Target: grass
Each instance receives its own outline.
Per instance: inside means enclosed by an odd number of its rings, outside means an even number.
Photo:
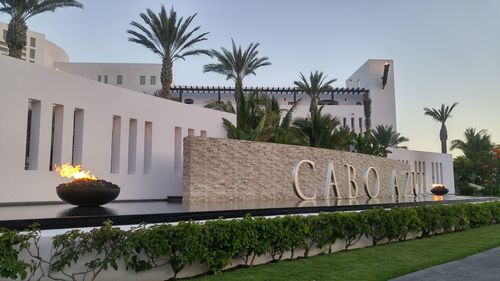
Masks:
[[[194,281],[223,280],[270,280],[275,281],[282,280],[286,281],[299,280],[386,280],[436,265],[459,259],[493,248],[500,246],[500,224],[497,224],[455,233],[434,236],[427,238],[389,244],[313,257],[291,261],[286,261],[230,271],[217,275],[207,275],[189,279]]]

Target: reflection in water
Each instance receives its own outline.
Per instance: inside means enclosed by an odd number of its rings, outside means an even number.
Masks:
[[[433,195],[432,198],[433,201],[442,201],[444,200],[444,196],[442,195]]]
[[[203,211],[208,212],[212,211],[235,210],[249,210],[262,209],[285,208],[325,207],[344,206],[359,206],[359,207],[368,205],[389,204],[424,202],[429,202],[438,201],[432,196],[424,195],[422,196],[410,196],[392,197],[370,198],[360,198],[350,199],[338,198],[310,200],[255,200],[243,201],[233,200],[220,202],[216,201],[195,201],[191,202],[187,201],[182,201],[182,212],[196,212]],[[442,197],[441,201],[444,200],[450,201],[463,200],[467,198],[456,198],[454,195],[450,196]]]
[[[85,217],[94,216],[116,216],[117,212],[110,208],[104,207],[73,207],[67,209],[60,213],[58,217],[76,217],[87,216]]]

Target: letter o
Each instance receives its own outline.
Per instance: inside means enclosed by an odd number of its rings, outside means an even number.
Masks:
[[[380,181],[379,176],[377,170],[373,167],[368,167],[365,172],[364,175],[364,188],[366,193],[368,197],[372,198],[376,198],[378,196],[380,189]],[[372,194],[369,189],[369,177],[370,171],[374,171],[373,172],[376,178],[376,183],[375,188],[376,186],[376,190],[375,194]]]

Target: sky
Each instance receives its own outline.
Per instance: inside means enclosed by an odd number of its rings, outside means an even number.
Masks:
[[[257,73],[244,81],[245,86],[292,86],[300,72],[323,71],[331,78],[339,79],[333,86],[343,87],[346,79],[368,59],[394,59],[394,66],[398,131],[411,140],[407,144],[409,149],[440,152],[439,124],[424,114],[423,107],[438,107],[442,104],[459,103],[447,123],[449,140],[461,139],[467,126],[487,130],[495,143],[500,143],[500,0],[421,0],[417,1],[397,0],[349,0],[343,1],[321,0],[178,0],[168,1],[146,0],[83,0],[86,9],[69,8],[36,16],[28,21],[29,29],[45,34],[46,38],[65,49],[73,62],[131,62],[160,63],[159,58],[144,47],[128,42],[127,30],[131,21],[140,21],[139,14],[149,8],[158,12],[162,4],[169,9],[173,6],[180,16],[186,17],[198,13],[192,26],[201,26],[201,31],[209,33],[207,40],[199,44],[198,48],[217,49],[230,46],[232,37],[237,44],[245,45],[258,41],[260,55],[270,57],[271,66],[259,69]],[[208,56],[198,56],[175,62],[174,67],[174,81],[180,85],[233,85],[221,75],[202,72],[202,66],[213,61]],[[0,21],[7,22],[10,18],[0,14]],[[457,156],[460,151],[451,151]]]

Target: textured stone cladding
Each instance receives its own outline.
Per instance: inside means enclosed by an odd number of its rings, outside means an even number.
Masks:
[[[298,200],[293,188],[292,168],[297,162],[306,159],[316,162],[314,171],[307,165],[302,165],[299,173],[302,190],[306,196],[311,196],[316,192],[319,199],[323,198],[322,191],[325,184],[327,169],[329,160],[333,161],[339,192],[339,197],[346,198],[348,194],[348,175],[346,164],[355,166],[355,181],[358,187],[358,198],[368,198],[363,185],[364,181],[363,175],[368,167],[374,167],[379,174],[380,186],[379,198],[392,196],[392,192],[389,187],[391,171],[396,170],[401,192],[409,193],[409,190],[403,190],[403,173],[410,170],[409,164],[385,158],[348,152],[325,149],[269,143],[210,138],[186,137],[184,143],[183,199],[191,201],[205,200],[214,201],[239,200]],[[368,176],[370,192],[375,193],[375,176],[372,171]],[[330,197],[334,196],[334,192],[330,192]]]

